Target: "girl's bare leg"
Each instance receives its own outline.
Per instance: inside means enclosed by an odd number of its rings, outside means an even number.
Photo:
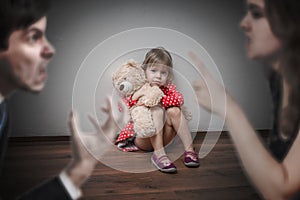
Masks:
[[[151,109],[154,125],[157,131],[156,135],[155,135],[150,138],[136,138],[135,141],[136,146],[143,150],[150,151],[154,150],[154,153],[159,157],[166,154],[165,153],[163,146],[163,136],[164,116],[164,112],[162,108],[157,106],[152,108]]]
[[[189,130],[187,121],[183,115],[179,107],[172,107],[166,110],[166,123],[164,129],[164,145],[168,144],[174,137],[176,132],[182,141],[186,151],[193,151],[193,142],[191,134]]]

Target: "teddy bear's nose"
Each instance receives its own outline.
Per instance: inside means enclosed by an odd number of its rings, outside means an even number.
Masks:
[[[118,90],[119,88],[119,90],[122,94],[126,94],[130,93],[133,89],[133,85],[129,82],[127,81],[125,81],[120,84]]]

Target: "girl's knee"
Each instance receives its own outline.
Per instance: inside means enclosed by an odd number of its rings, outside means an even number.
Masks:
[[[172,108],[168,108],[166,112],[168,117],[172,118],[176,118],[179,117],[180,119],[181,115],[181,109],[178,107],[170,107]]]

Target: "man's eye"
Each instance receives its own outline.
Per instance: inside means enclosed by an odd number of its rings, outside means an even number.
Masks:
[[[38,32],[36,32],[29,34],[29,35],[28,39],[29,43],[33,44],[37,42],[42,36],[42,34]]]
[[[38,39],[36,35],[33,35],[29,37],[29,42],[31,43],[35,43]]]

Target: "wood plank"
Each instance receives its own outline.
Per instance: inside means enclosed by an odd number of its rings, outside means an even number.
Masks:
[[[141,171],[141,167],[146,166],[148,170],[141,173],[129,173],[124,170],[116,170],[100,162],[93,174],[83,187],[84,199],[157,199],[161,200],[170,199],[245,199],[260,199],[255,189],[251,186],[240,165],[230,138],[225,134],[220,137],[218,142],[211,152],[206,157],[201,160],[201,166],[198,168],[189,168],[185,167],[182,161],[183,157],[182,155],[174,162],[178,170],[178,174],[165,174],[158,171],[151,165],[150,158],[151,153],[126,153],[113,149],[106,153],[103,160],[106,162],[112,162],[121,169],[125,165]],[[9,145],[8,151],[0,181],[1,194],[3,199],[13,199],[19,194],[40,183],[58,174],[67,164],[71,158],[70,142],[64,139],[60,141],[56,139],[48,141],[13,140]],[[194,141],[196,149],[199,150],[204,138],[203,134],[197,135]],[[182,145],[176,144],[175,150],[182,151]],[[141,166],[135,166],[138,162]]]

